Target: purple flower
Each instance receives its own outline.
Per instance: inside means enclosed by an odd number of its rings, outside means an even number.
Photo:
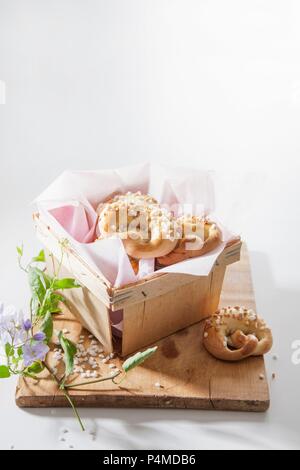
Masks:
[[[23,329],[24,317],[22,311],[18,311],[15,307],[10,305],[5,307],[3,303],[0,303],[0,343],[4,344],[13,342],[20,342],[24,341],[26,336]]]
[[[44,341],[46,338],[45,334],[43,332],[39,332],[37,333],[33,336],[33,339],[36,341]]]
[[[23,328],[25,331],[29,331],[32,327],[32,324],[30,320],[28,319],[24,321],[23,324]]]
[[[49,350],[49,348],[45,343],[38,341],[40,342],[30,342],[26,343],[23,347],[23,351],[24,363],[25,367],[28,367],[37,361],[43,361],[45,358]]]

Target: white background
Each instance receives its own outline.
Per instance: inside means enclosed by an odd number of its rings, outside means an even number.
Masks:
[[[0,0],[0,79],[6,82],[6,103],[0,107],[0,300],[22,306],[26,305],[28,294],[25,281],[16,266],[15,245],[23,240],[29,256],[38,246],[32,229],[30,201],[66,168],[79,169],[107,168],[145,161],[161,162],[218,170],[220,183],[217,188],[220,207],[224,207],[224,217],[247,241],[250,250],[258,309],[273,327],[275,339],[274,352],[279,354],[278,362],[267,356],[268,374],[276,373],[276,380],[271,383],[272,409],[264,415],[176,410],[81,410],[89,428],[97,429],[96,441],[79,433],[69,410],[57,410],[54,415],[48,410],[20,410],[14,405],[14,381],[1,381],[0,386],[0,448],[66,448],[70,445],[83,448],[300,448],[300,367],[292,364],[292,342],[300,338],[299,210],[300,92],[300,2],[293,0]],[[60,443],[58,438],[63,425],[71,429],[66,443]]]

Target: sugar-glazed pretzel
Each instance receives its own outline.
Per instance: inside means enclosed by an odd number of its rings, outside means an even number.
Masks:
[[[100,204],[97,210],[99,217],[98,228],[101,237],[117,235],[122,238],[125,249],[128,255],[136,259],[148,259],[166,255],[174,249],[177,243],[175,236],[175,228],[176,222],[172,214],[164,208],[160,207],[155,199],[149,196],[138,193],[128,193],[124,195],[118,195],[106,203]]]
[[[180,228],[182,236],[179,240],[174,250],[166,256],[158,258],[157,262],[158,266],[162,267],[171,265],[187,259],[201,256],[215,249],[221,243],[221,233],[217,225],[206,218],[202,218],[188,215],[189,216],[183,216],[177,219],[177,223]]]
[[[99,217],[98,224],[98,228],[100,237],[105,237],[111,234],[127,232],[128,227],[132,221],[140,215],[145,217],[155,208],[159,207],[158,202],[151,196],[143,194],[139,191],[135,193],[129,192],[125,194],[117,194],[112,198],[103,203],[100,203],[96,210]]]
[[[255,312],[242,307],[233,307],[223,308],[206,321],[204,328],[203,341],[205,348],[216,358],[227,361],[238,361],[250,356],[258,356],[266,354],[272,347],[273,343],[272,332],[266,325],[265,321],[257,316]]]

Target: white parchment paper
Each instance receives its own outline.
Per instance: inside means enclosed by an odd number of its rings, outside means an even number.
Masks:
[[[154,271],[154,260],[141,260],[138,276],[134,272],[121,240],[115,238],[100,240],[94,242],[97,217],[95,210],[99,203],[115,193],[135,192],[139,190],[143,193],[147,193],[157,198],[160,203],[168,205],[178,214],[186,212],[210,216],[217,221],[222,231],[222,242],[218,248],[204,256],[184,261],[160,270],[160,272],[179,273],[205,276],[209,274],[217,258],[224,248],[227,242],[236,237],[223,226],[220,220],[216,220],[214,182],[210,172],[184,168],[174,168],[145,164],[111,170],[85,171],[66,171],[51,184],[36,200],[37,208],[47,222],[60,237],[68,239],[73,248],[97,271],[102,273],[111,284],[116,287],[135,282],[146,276],[151,275]]]

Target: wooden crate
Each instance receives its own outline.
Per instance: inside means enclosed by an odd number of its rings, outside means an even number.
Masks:
[[[106,352],[118,351],[123,356],[130,354],[192,324],[199,322],[213,313],[218,308],[225,272],[228,265],[240,260],[241,242],[237,242],[224,250],[218,258],[209,276],[197,276],[185,274],[159,273],[155,276],[121,288],[113,288],[103,274],[95,273],[71,246],[66,246],[61,275],[75,277],[81,284],[83,289],[73,289],[64,293],[72,311],[86,328],[103,344]],[[54,272],[61,253],[61,246],[59,238],[39,214],[35,214],[34,219],[37,235],[41,242],[46,246],[47,262],[47,268],[50,274]],[[111,316],[113,312],[117,312],[123,318],[123,329],[122,336],[118,338],[112,334]]]

